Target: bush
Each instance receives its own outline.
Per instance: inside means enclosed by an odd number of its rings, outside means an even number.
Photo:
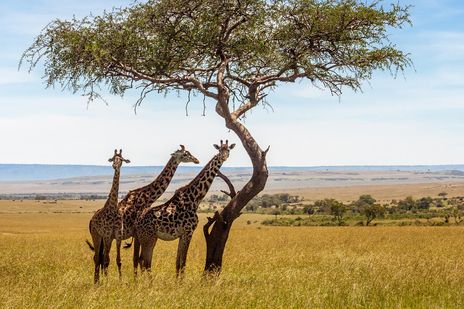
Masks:
[[[403,200],[398,201],[398,208],[402,209],[403,210],[409,211],[414,209],[416,205],[415,201],[412,196],[408,196]]]
[[[430,197],[424,197],[418,200],[417,200],[415,205],[417,209],[429,209],[433,202],[433,199]]]

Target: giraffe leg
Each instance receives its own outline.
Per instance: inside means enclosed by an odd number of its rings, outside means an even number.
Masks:
[[[103,241],[104,246],[103,259],[103,272],[106,277],[108,274],[108,268],[110,261],[109,253],[111,248],[112,240],[111,238],[104,238]]]
[[[100,272],[100,265],[102,264],[103,256],[103,242],[102,238],[98,235],[94,234],[92,236],[94,248],[94,259],[93,257],[94,263],[94,284],[96,284],[99,282]]]
[[[192,236],[192,234],[185,234],[179,239],[178,248],[176,262],[176,273],[178,277],[182,275],[183,275],[186,263],[187,254],[189,246]]]
[[[117,268],[118,266],[119,279],[123,278],[122,277],[121,268],[122,265],[121,260],[121,240],[117,238],[116,243],[117,254],[116,258]]]
[[[134,272],[134,276],[137,276],[137,272],[140,258],[140,243],[137,237],[134,237],[133,243],[134,241],[133,256],[133,262]]]
[[[145,270],[150,271],[151,269],[151,265],[152,261],[153,251],[157,241],[156,237],[153,238],[145,241],[141,244],[142,251],[141,249],[141,263],[142,271]]]

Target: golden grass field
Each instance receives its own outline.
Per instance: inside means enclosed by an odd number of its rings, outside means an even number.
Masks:
[[[177,242],[158,242],[155,252],[152,276],[140,276],[136,282],[132,274],[130,251],[123,251],[123,280],[118,279],[113,250],[109,278],[97,287],[93,285],[93,269],[92,254],[83,241],[89,237],[87,228],[92,209],[100,207],[103,202],[59,201],[57,205],[40,205],[36,202],[18,202],[1,201],[0,209],[0,308],[7,308],[196,308],[464,308],[464,247],[462,243],[464,228],[458,227],[266,227],[258,223],[267,216],[245,214],[234,223],[224,258],[224,270],[219,278],[206,280],[202,278],[205,247],[200,225],[195,234],[189,253],[185,278],[181,282],[175,278],[175,257]],[[59,207],[60,202],[69,213],[26,213],[47,206]],[[25,213],[17,213],[18,208],[24,209]],[[205,215],[201,214],[202,225],[205,221]],[[71,213],[73,209],[85,213]]]

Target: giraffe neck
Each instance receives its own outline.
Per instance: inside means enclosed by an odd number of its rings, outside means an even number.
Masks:
[[[144,187],[142,191],[146,192],[148,197],[146,202],[150,205],[154,202],[165,192],[171,181],[180,163],[172,156],[162,171],[154,181],[148,185],[149,186]]]
[[[109,195],[104,207],[117,207],[118,202],[119,184],[120,172],[120,168],[116,168],[114,173],[112,185]]]
[[[194,208],[196,210],[200,202],[204,198],[212,184],[212,183],[218,172],[223,163],[220,155],[218,154],[209,161],[198,175],[186,186],[182,190],[184,205],[184,207]]]

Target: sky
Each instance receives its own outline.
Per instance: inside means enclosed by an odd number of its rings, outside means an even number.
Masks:
[[[389,73],[377,72],[371,80],[363,84],[363,92],[354,93],[346,90],[341,97],[335,97],[304,82],[280,86],[268,98],[274,110],[257,107],[247,118],[246,125],[264,149],[270,144],[268,166],[281,166],[461,164],[464,160],[464,2],[460,0],[422,0],[412,1],[398,0],[401,5],[414,5],[411,9],[413,26],[391,32],[391,39],[402,50],[409,53],[415,65],[394,79]],[[56,89],[46,89],[42,80],[40,67],[29,74],[26,68],[18,69],[18,63],[22,53],[33,41],[47,23],[56,18],[66,19],[100,13],[105,9],[128,5],[133,0],[36,0],[32,1],[0,0],[0,163],[85,164],[105,165],[114,148],[120,148],[133,165],[164,165],[171,154],[181,143],[204,164],[216,153],[212,145],[222,139],[239,143],[238,138],[226,129],[222,120],[214,113],[214,102],[207,101],[206,116],[202,116],[202,99],[196,98],[189,104],[189,117],[185,115],[186,96],[169,95],[165,97],[157,95],[149,96],[135,115],[133,105],[137,99],[132,93],[124,98],[105,96],[108,105],[98,101],[88,104],[85,97]],[[231,153],[227,166],[249,166],[250,162],[242,146],[238,145]]]

